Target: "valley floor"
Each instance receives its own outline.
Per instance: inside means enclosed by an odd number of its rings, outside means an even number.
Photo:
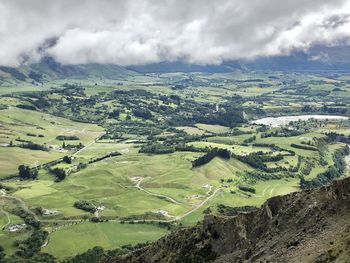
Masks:
[[[49,234],[40,244],[41,251],[51,254],[60,260],[85,251],[95,246],[111,249],[122,248],[131,250],[140,243],[156,240],[174,230],[193,226],[207,214],[233,215],[238,207],[249,209],[260,206],[269,198],[327,184],[331,181],[350,175],[342,159],[349,161],[347,146],[350,134],[348,114],[342,114],[340,119],[334,116],[320,119],[310,118],[289,123],[286,127],[273,121],[271,126],[250,122],[260,117],[275,116],[280,114],[305,115],[303,103],[310,103],[316,112],[323,110],[342,111],[346,108],[348,87],[340,94],[330,92],[334,104],[327,104],[321,95],[311,95],[315,92],[330,91],[329,85],[313,86],[315,80],[322,82],[324,78],[317,76],[304,76],[311,88],[306,95],[298,95],[300,100],[290,100],[288,95],[291,90],[282,85],[284,75],[276,74],[278,80],[261,73],[260,77],[271,86],[263,87],[259,81],[252,86],[236,81],[231,75],[196,75],[198,83],[178,89],[176,85],[158,85],[162,81],[183,81],[187,79],[186,75],[177,74],[156,76],[132,76],[124,85],[114,86],[112,80],[104,80],[101,86],[82,81],[86,88],[77,85],[75,80],[70,80],[71,84],[59,89],[41,88],[41,92],[17,93],[0,96],[0,223],[0,243],[8,256],[15,254],[23,243],[39,230],[46,230]],[[19,177],[19,169],[21,165],[38,174],[34,180]],[[217,86],[218,80],[226,79],[225,86]],[[20,228],[23,223],[27,225],[17,231],[9,231],[10,227]],[[242,82],[248,77],[241,74]],[[51,84],[63,85],[58,81]]]

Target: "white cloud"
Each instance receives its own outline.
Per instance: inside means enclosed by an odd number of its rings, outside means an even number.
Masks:
[[[284,54],[296,49],[306,50],[313,45],[336,45],[350,40],[350,2],[345,0],[289,0],[285,1],[275,0],[147,0],[131,0],[127,1],[115,0],[0,0],[0,65],[16,66],[25,61],[33,62],[47,55],[53,56],[58,61],[65,64],[108,63],[123,65],[137,65],[165,61],[184,60],[191,63],[208,64],[217,64],[227,60]],[[49,39],[56,39],[47,46]]]

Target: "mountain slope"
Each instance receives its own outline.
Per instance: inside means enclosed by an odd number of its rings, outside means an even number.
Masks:
[[[201,65],[189,64],[181,61],[171,62],[163,62],[145,65],[124,67],[116,65],[89,64],[85,65],[63,65],[48,57],[43,58],[40,62],[15,68],[0,66],[0,84],[17,84],[23,82],[29,83],[34,82],[39,83],[52,80],[70,78],[82,79],[91,78],[124,79],[128,76],[137,74],[150,73],[185,72],[195,72],[214,73],[218,72],[225,73],[240,70],[248,71],[253,70],[301,71],[320,71],[333,70],[350,71],[350,46],[340,46],[332,47],[316,46],[305,52],[300,51],[287,55],[255,58],[254,60],[244,60],[226,61],[219,65]]]
[[[210,215],[205,217],[204,221],[195,227],[175,232],[146,247],[123,257],[111,258],[106,262],[112,263],[127,262],[216,262],[220,263],[229,262],[350,262],[350,177],[336,182],[327,187],[294,193],[284,196],[273,197],[264,203],[261,208],[253,212],[239,215],[235,217],[221,217]]]
[[[131,66],[127,68],[142,73],[185,72],[205,72],[209,73],[224,72],[231,72],[235,70],[261,70],[294,71],[322,71],[331,70],[350,71],[350,46],[338,46],[332,47],[320,46],[316,46],[306,51],[295,51],[288,55],[284,55],[265,57],[260,57],[250,60],[245,59],[229,61],[226,61],[219,65],[197,65],[180,62],[164,62],[153,64],[137,66]]]
[[[0,82],[11,83],[15,81],[20,83],[25,82],[29,83],[34,82],[40,83],[58,79],[75,78],[79,79],[96,78],[119,79],[117,80],[123,79],[131,75],[136,75],[137,73],[120,66],[114,65],[89,64],[85,65],[63,65],[50,58],[43,58],[40,62],[28,65],[25,65],[15,68],[0,66]]]
[[[123,78],[129,75],[136,73],[126,69],[120,66],[114,65],[91,64],[81,65],[63,65],[57,62],[51,58],[43,58],[40,63],[32,64],[27,67],[27,70],[33,71],[38,73],[43,74],[55,79],[71,77],[81,78],[92,77],[101,77],[111,79],[116,79]]]

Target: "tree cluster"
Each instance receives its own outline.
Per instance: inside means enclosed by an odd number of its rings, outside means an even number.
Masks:
[[[55,168],[49,171],[53,174],[54,174],[55,178],[56,178],[55,181],[58,182],[59,182],[65,179],[67,174],[66,173],[65,169],[61,168]]]
[[[311,180],[307,180],[302,176],[300,179],[300,187],[303,189],[309,189],[326,185],[330,183],[335,179],[340,177],[345,174],[344,173],[346,169],[346,163],[344,159],[344,156],[349,155],[349,149],[346,145],[343,148],[336,150],[332,158],[334,163],[335,164],[330,167],[324,172],[319,174],[315,178]]]
[[[220,157],[225,159],[229,159],[231,155],[230,151],[226,149],[214,148],[210,150],[205,154],[196,159],[192,162],[192,166],[193,168],[196,167],[203,165],[209,162],[216,157]]]
[[[96,211],[96,207],[92,202],[84,200],[78,200],[80,201],[76,201],[73,206],[78,209],[80,209],[88,212],[93,213]]]
[[[48,232],[43,230],[36,229],[31,235],[30,237],[22,241],[16,241],[15,245],[18,246],[18,250],[16,251],[16,255],[23,258],[30,258],[34,256],[35,254],[39,252],[42,246],[45,242],[48,236]]]
[[[39,229],[40,227],[40,222],[36,220],[32,214],[25,210],[21,207],[15,207],[11,212],[19,217],[23,219],[26,224],[33,227],[34,228]]]
[[[246,192],[254,193],[254,194],[256,193],[256,189],[250,186],[246,185],[239,185],[237,186],[238,188],[239,189]]]
[[[175,148],[170,146],[169,146],[156,142],[157,143],[153,143],[142,145],[139,151],[139,153],[144,153],[161,154],[167,154],[175,152]]]
[[[44,145],[39,144],[31,142],[27,142],[29,143],[24,143],[20,145],[18,145],[19,147],[27,149],[35,150],[48,151],[48,148]]]
[[[299,149],[314,151],[318,151],[319,150],[315,147],[307,145],[302,145],[294,144],[295,143],[291,144],[291,147]]]
[[[72,158],[68,156],[64,156],[63,158],[63,162],[68,163],[66,164],[71,164],[72,162]]]
[[[38,176],[38,171],[35,169],[33,169],[26,165],[20,165],[18,168],[19,172],[19,176],[21,180],[25,180],[36,179]]]
[[[80,138],[78,136],[72,135],[58,135],[56,138],[57,140],[62,141],[75,140],[79,140]]]
[[[89,164],[103,160],[107,158],[113,157],[121,155],[122,154],[117,151],[114,151],[102,156],[94,158],[95,159],[89,160],[88,164],[89,162]]]

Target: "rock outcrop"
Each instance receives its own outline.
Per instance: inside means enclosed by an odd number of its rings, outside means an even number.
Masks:
[[[234,262],[343,262],[350,262],[350,177],[342,180],[336,181],[329,186],[311,190],[297,192],[283,196],[276,196],[266,201],[259,210],[230,217],[207,215],[202,222],[194,227],[174,232],[162,238],[148,246],[122,257],[108,259],[107,263],[132,262],[215,262],[219,263]]]

